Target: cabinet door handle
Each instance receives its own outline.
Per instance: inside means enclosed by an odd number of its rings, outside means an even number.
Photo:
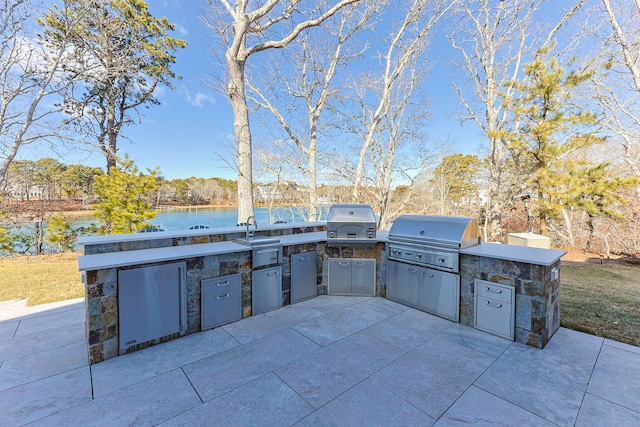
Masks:
[[[306,257],[300,257],[299,260],[302,261],[306,261],[310,259],[308,256]]]
[[[496,290],[498,291],[493,290],[489,287],[485,287],[485,290],[488,292],[497,294],[501,294],[502,292],[502,290]]]
[[[228,293],[223,296],[216,296],[216,299],[221,300],[219,299],[228,298],[230,295]]]
[[[272,272],[268,272],[267,275],[268,276],[278,275],[277,274],[279,273],[276,271]]]
[[[343,263],[344,262],[339,262],[339,266],[344,267],[349,266],[350,264],[349,262]]]
[[[485,303],[487,305],[491,307],[497,308],[501,308],[503,306],[501,305],[503,304],[499,303],[495,305],[492,305],[490,301],[486,300]]]
[[[229,285],[229,281],[225,281],[227,282],[220,283],[216,283],[216,286],[225,286]]]

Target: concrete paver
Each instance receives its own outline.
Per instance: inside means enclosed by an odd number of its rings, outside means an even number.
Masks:
[[[183,425],[434,425],[438,426],[478,424],[527,425],[640,426],[640,348],[561,328],[544,350],[528,347],[379,298],[322,296],[219,328],[184,337],[88,367],[82,299],[24,308],[24,301],[0,302],[0,425]]]

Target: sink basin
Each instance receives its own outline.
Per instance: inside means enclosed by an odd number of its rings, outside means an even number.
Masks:
[[[253,236],[246,238],[237,238],[232,240],[233,242],[252,247],[256,246],[260,246],[275,245],[280,243],[279,239],[267,236]]]

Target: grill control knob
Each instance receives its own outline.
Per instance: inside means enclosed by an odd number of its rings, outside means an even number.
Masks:
[[[422,259],[422,254],[417,254],[416,257],[418,259]]]
[[[330,232],[329,235],[330,238],[335,238],[335,232]]]
[[[444,263],[445,261],[445,259],[444,258],[440,258],[439,261],[440,263]]]

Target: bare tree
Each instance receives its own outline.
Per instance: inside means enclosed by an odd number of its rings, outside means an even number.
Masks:
[[[305,157],[306,165],[299,163],[302,178],[307,182],[308,198],[306,202],[307,220],[316,221],[318,217],[318,159],[319,141],[321,137],[322,117],[328,103],[337,98],[339,91],[333,83],[334,79],[353,59],[360,56],[365,49],[362,45],[353,48],[349,43],[361,31],[368,28],[375,13],[379,11],[383,4],[370,2],[362,5],[355,4],[343,9],[335,21],[335,25],[326,22],[323,33],[317,32],[312,38],[308,33],[300,36],[297,43],[290,46],[290,55],[286,56],[293,61],[282,61],[282,55],[267,64],[270,72],[263,70],[257,74],[265,76],[258,85],[250,84],[251,92],[249,96],[253,102],[270,113],[280,125],[286,136]],[[282,62],[287,62],[287,71],[278,65]]]
[[[330,5],[323,1],[281,0],[263,0],[255,9],[250,10],[249,0],[237,0],[233,6],[226,0],[207,0],[212,7],[209,14],[203,20],[220,38],[226,47],[225,59],[226,67],[226,89],[234,114],[234,127],[236,139],[236,150],[238,174],[238,221],[243,222],[253,214],[252,173],[252,144],[245,84],[246,80],[245,67],[247,61],[253,54],[267,50],[284,48],[304,31],[320,25],[342,8],[360,0],[340,0]],[[300,22],[291,28],[290,24]]]
[[[451,9],[455,2],[436,0],[415,0],[405,6],[395,10],[400,20],[392,26],[384,42],[378,44],[378,49],[382,50],[375,64],[366,64],[367,71],[350,85],[348,107],[339,112],[342,116],[341,128],[356,136],[359,154],[354,164],[344,157],[341,169],[352,178],[352,201],[359,203],[370,201],[374,203],[380,227],[385,228],[404,207],[412,195],[411,191],[404,193],[402,199],[392,204],[393,185],[399,183],[411,185],[413,181],[427,166],[425,159],[431,158],[432,154],[426,154],[423,144],[425,138],[418,130],[427,117],[426,103],[421,97],[420,89],[426,78],[426,59],[424,54],[434,27]],[[409,155],[397,158],[410,141],[416,144]]]
[[[624,160],[636,176],[640,176],[640,101],[640,34],[637,30],[640,25],[640,1],[602,0],[601,9],[594,11],[601,24],[595,34],[599,42],[592,61],[595,72],[593,81],[597,100],[603,112],[603,126],[615,136],[615,140],[620,143],[624,151]]]
[[[60,34],[60,43],[54,50],[36,41],[30,24],[40,11],[41,2],[34,0],[0,0],[0,188],[6,179],[9,166],[17,155],[21,147],[41,140],[59,140],[63,138],[59,131],[59,125],[53,122],[53,117],[59,110],[55,107],[56,97],[74,80],[75,76],[64,71],[63,66],[67,54],[69,34],[82,15],[66,19],[62,24]]]
[[[416,66],[428,40],[428,36],[436,23],[452,8],[455,2],[438,0],[414,0],[408,7],[398,27],[394,29],[389,38],[387,49],[382,55],[381,61],[383,69],[378,89],[377,102],[370,111],[365,110],[366,132],[362,135],[363,140],[355,171],[355,178],[353,186],[353,200],[358,203],[360,196],[360,188],[364,175],[365,160],[368,152],[372,147],[385,118],[389,119],[394,95],[403,81],[405,88],[399,89],[410,96],[413,91],[416,82],[411,82],[416,76]],[[394,145],[397,141],[393,141],[386,160],[393,162]],[[410,99],[399,97],[400,103],[394,107],[400,107]],[[394,114],[396,119],[404,118],[404,114]]]
[[[297,166],[303,163],[296,158],[296,153],[291,146],[280,141],[272,141],[268,147],[257,147],[255,163],[255,169],[258,179],[265,183],[260,187],[264,190],[262,197],[267,204],[270,222],[273,223],[277,220],[274,215],[274,209],[275,204],[283,200],[283,193],[287,184],[287,177],[292,177],[296,175]]]

